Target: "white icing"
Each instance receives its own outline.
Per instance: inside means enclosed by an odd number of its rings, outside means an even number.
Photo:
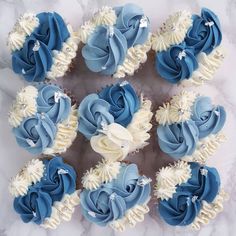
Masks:
[[[23,176],[20,174],[17,175],[13,178],[12,178],[8,188],[11,195],[15,197],[23,196],[27,193],[29,185],[29,183],[27,179]]]
[[[163,105],[161,106],[159,106],[159,108],[156,112],[156,113],[155,117],[157,122],[161,125],[171,124],[170,119],[170,104],[168,101],[167,103],[163,103]]]
[[[92,169],[85,171],[87,172],[83,175],[82,179],[82,183],[84,188],[90,190],[98,188],[102,182],[102,181],[96,169],[90,168]]]

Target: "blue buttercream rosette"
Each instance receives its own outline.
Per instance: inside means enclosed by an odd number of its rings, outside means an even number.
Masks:
[[[45,228],[54,229],[58,227],[62,220],[68,221],[71,219],[74,209],[79,203],[79,193],[76,189],[76,173],[73,167],[63,162],[62,158],[58,156],[48,160],[34,159],[26,164],[22,170],[12,179],[9,188],[10,193],[15,197],[13,205],[14,209],[20,216],[23,222],[26,223],[32,222]]]
[[[224,52],[220,46],[222,39],[222,34],[219,20],[215,13],[206,8],[202,8],[201,15],[193,15],[186,11],[180,11],[173,14],[169,17],[157,33],[153,35],[152,42],[152,47],[156,52],[156,59],[155,66],[159,75],[167,81],[174,84],[182,82],[187,83],[191,82],[192,84],[199,85],[203,84],[203,83],[212,79],[217,69],[219,68],[224,57]]]

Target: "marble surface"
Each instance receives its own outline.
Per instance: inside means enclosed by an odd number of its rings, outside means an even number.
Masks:
[[[153,32],[170,13],[182,9],[187,9],[198,13],[201,7],[205,6],[213,9],[219,15],[222,25],[224,38],[223,43],[227,53],[225,61],[212,82],[200,88],[191,88],[202,93],[211,96],[215,103],[224,105],[227,111],[227,121],[224,131],[228,138],[227,142],[220,147],[215,156],[209,159],[207,164],[218,168],[222,179],[222,185],[230,194],[230,199],[225,205],[225,211],[218,215],[216,219],[199,231],[193,232],[187,228],[171,227],[162,222],[155,214],[155,205],[152,199],[150,206],[152,210],[146,217],[144,222],[139,224],[133,229],[129,229],[123,233],[117,233],[108,228],[103,228],[89,223],[81,216],[79,206],[71,221],[63,224],[55,231],[47,231],[33,224],[23,224],[13,210],[12,199],[7,190],[9,180],[27,160],[33,157],[18,147],[7,122],[7,116],[10,105],[15,96],[17,90],[24,85],[24,81],[12,72],[10,55],[6,45],[6,38],[17,17],[26,11],[38,12],[43,11],[57,11],[76,28],[100,7],[104,5],[119,5],[128,1],[112,0],[99,0],[95,1],[89,0],[33,0],[0,0],[0,133],[0,236],[26,236],[30,235],[39,236],[50,236],[73,235],[82,236],[105,235],[109,236],[118,235],[150,236],[155,235],[172,235],[231,236],[235,235],[236,205],[236,173],[234,168],[236,163],[236,150],[235,146],[236,134],[236,99],[234,71],[236,56],[236,0],[223,0],[219,1],[211,0],[154,0],[150,1],[142,0],[134,1],[143,7],[151,22]],[[151,51],[147,63],[132,77],[126,79],[132,83],[138,91],[143,91],[153,102],[153,110],[156,110],[159,105],[177,91],[181,90],[181,86],[173,86],[167,83],[157,76],[154,69],[154,55]],[[74,64],[74,68],[65,77],[57,82],[72,91],[79,101],[87,94],[96,91],[106,84],[113,83],[114,79],[98,76],[88,71],[84,65],[79,52]],[[156,127],[154,124],[150,145],[135,155],[128,156],[128,160],[139,164],[143,173],[153,178],[157,170],[171,161],[168,157],[162,154],[158,147],[155,134]],[[92,151],[88,142],[79,134],[72,147],[63,155],[67,161],[73,164],[77,171],[79,181],[83,172],[98,161],[100,157]]]

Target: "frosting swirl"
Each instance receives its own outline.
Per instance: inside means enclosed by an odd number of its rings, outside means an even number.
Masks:
[[[127,42],[124,36],[116,27],[110,26],[101,25],[96,27],[94,31],[89,37],[86,45],[82,49],[82,55],[84,58],[87,66],[91,71],[96,72],[100,72],[105,75],[112,75],[117,69],[118,65],[123,64],[127,51]]]
[[[116,7],[115,10],[117,17],[116,24],[115,26],[122,32],[125,37],[127,41],[128,47],[129,48],[138,44],[143,44],[147,41],[150,29],[150,24],[148,19],[144,14],[143,9],[136,5],[131,3],[125,5],[121,7]]]
[[[28,37],[24,44],[24,47],[19,51],[15,51],[12,55],[12,64],[13,70],[15,73],[23,75],[26,81],[31,82],[39,82],[45,80],[47,71],[49,71],[52,65],[52,55],[50,49],[43,43],[37,40],[32,36],[31,36],[29,37]]]
[[[176,45],[172,46],[167,50],[156,54],[156,69],[160,75],[162,77],[171,83],[177,83],[181,81],[182,80],[190,78],[192,75],[194,70],[198,68],[198,63],[192,48],[187,47],[186,48],[184,44],[180,45]]]
[[[187,155],[192,155],[196,148],[196,145],[198,141],[199,133],[197,126],[196,126],[194,121],[190,120],[185,122],[170,124],[172,125],[164,125],[166,126],[160,125],[157,129],[157,133],[159,145],[161,150],[175,159],[179,159]]]
[[[139,109],[140,105],[140,102],[138,97],[132,86],[128,83],[127,82],[119,84],[119,83],[109,86],[105,88],[99,93],[99,97],[107,101],[110,105],[110,112],[114,117],[115,122],[121,125],[126,127],[131,121],[135,112]]]
[[[100,97],[96,94],[90,94],[84,98],[80,104],[78,111],[79,121],[79,131],[84,134],[86,138],[91,139],[91,137],[98,134],[100,129],[101,130],[102,130],[104,126],[108,125],[114,122],[114,118],[112,114],[109,112],[110,106],[110,104],[104,100],[99,98]]]
[[[55,85],[45,84],[41,84],[37,86],[38,90],[37,105],[38,112],[43,113],[41,112],[46,113],[49,117],[54,123],[58,123],[63,121],[67,119],[70,113],[71,109],[71,100],[59,87]]]
[[[194,47],[195,54],[197,54],[201,52],[204,52],[208,54],[210,53],[221,43],[222,39],[222,35],[220,23],[218,17],[210,10],[206,8],[202,8],[201,15],[202,16],[194,15],[192,16],[193,22],[192,26],[190,28],[187,33],[185,40],[186,44]]]
[[[215,134],[219,132],[222,128],[224,125],[226,118],[226,113],[223,106],[213,106],[209,97],[205,97],[201,96],[196,98],[195,102],[192,109],[192,115],[191,119],[196,122],[195,123],[199,130],[199,138],[203,138],[209,135],[210,134]]]
[[[22,147],[31,153],[35,154],[39,154],[43,152],[44,150],[52,145],[56,134],[56,126],[48,116],[47,114],[41,114],[41,115],[37,113],[35,116],[33,116],[25,118],[17,128],[13,128],[13,132],[15,136],[17,142],[20,147]]]

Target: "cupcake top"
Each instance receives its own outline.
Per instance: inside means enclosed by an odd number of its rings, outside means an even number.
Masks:
[[[139,97],[132,86],[126,81],[115,84],[106,87],[96,94],[95,93],[87,95],[81,102],[78,109],[79,124],[78,129],[88,140],[89,138],[93,150],[102,155],[104,158],[112,160],[122,160],[130,153],[144,147],[148,144],[147,141],[150,137],[148,133],[152,126],[150,122],[152,117],[151,106],[151,101],[143,98],[143,94]]]
[[[78,124],[76,113],[77,113],[77,106],[71,99],[60,87],[56,85],[40,83],[34,86],[27,86],[20,91],[18,93],[9,113],[9,124],[13,127],[12,131],[19,146],[34,154],[42,154],[40,153],[49,154],[62,153],[69,147],[76,136],[77,132],[76,132]]]
[[[224,135],[220,132],[225,123],[226,117],[226,113],[224,107],[217,105],[213,105],[211,100],[209,97],[197,95],[193,92],[184,91],[173,97],[170,101],[163,104],[163,106],[160,106],[156,113],[156,119],[159,124],[157,131],[158,140],[161,150],[173,158],[176,159],[184,158],[186,160],[204,163],[208,157],[214,153],[217,148],[225,139]]]
[[[152,48],[157,52],[156,57],[156,70],[164,79],[171,83],[178,83],[183,81],[188,84],[189,82],[196,85],[200,85],[207,81],[211,80],[214,74],[219,67],[224,57],[224,53],[220,46],[222,39],[222,35],[220,23],[218,17],[210,9],[202,8],[201,15],[196,15],[186,11],[180,11],[175,13],[169,17],[157,33],[152,37]]]
[[[223,203],[227,198],[227,194],[220,187],[220,178],[216,169],[211,167],[201,165],[195,162],[187,163],[183,161],[179,161],[174,164],[167,167],[164,167],[157,173],[156,178],[155,195],[159,201],[158,204],[157,210],[163,220],[168,224],[175,226],[185,226],[189,225],[194,229],[199,230],[202,224],[208,224],[210,220],[214,218],[217,214],[223,210]]]
[[[80,194],[82,213],[88,221],[95,223],[101,226],[110,226],[116,230],[123,231],[128,226],[135,226],[136,223],[143,221],[145,215],[149,210],[147,204],[150,198],[151,188],[150,183],[152,179],[139,175],[138,167],[134,164],[128,164],[103,160],[95,167],[86,172],[82,178],[82,182],[84,188]]]
[[[147,58],[147,52],[151,49],[150,34],[151,36],[149,19],[144,14],[143,9],[136,5],[130,3],[123,6],[112,8],[106,6],[96,12],[92,19],[84,23],[79,30],[79,38],[85,45],[82,49],[82,55],[88,68],[94,72],[99,72],[104,75],[111,75],[116,78],[121,78],[126,76],[124,75],[133,75],[134,71],[138,69],[141,63],[145,62]]]
[[[9,34],[8,39],[8,44],[12,53],[12,66],[15,73],[22,75],[25,80],[29,82],[40,82],[46,79],[54,79],[58,77],[64,76],[70,65],[72,60],[76,55],[79,40],[77,34],[73,32],[72,28],[69,24],[67,25],[59,14],[55,12],[43,12],[36,15],[32,13],[26,13],[20,17]]]
[[[14,209],[20,216],[23,222],[26,223],[33,222],[45,228],[55,229],[60,224],[62,220],[69,221],[71,218],[75,208],[79,203],[78,191],[76,189],[76,173],[73,167],[63,162],[61,157],[56,156],[54,158],[47,160],[34,159],[27,163],[23,168],[11,181],[9,188],[10,193],[13,195],[14,199],[14,204],[13,202]]]

